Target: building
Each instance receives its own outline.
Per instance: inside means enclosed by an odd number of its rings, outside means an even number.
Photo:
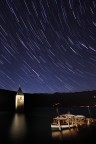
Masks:
[[[19,87],[18,91],[16,95],[15,102],[15,110],[18,112],[23,112],[24,110],[24,95],[20,87]]]

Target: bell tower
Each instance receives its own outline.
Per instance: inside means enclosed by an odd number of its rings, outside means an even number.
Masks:
[[[18,91],[16,95],[15,102],[15,110],[18,112],[23,112],[24,110],[24,95],[20,87],[19,87]]]

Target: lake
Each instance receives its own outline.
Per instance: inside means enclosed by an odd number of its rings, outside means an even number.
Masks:
[[[7,143],[14,144],[12,143],[19,144],[27,143],[29,144],[34,142],[34,144],[40,143],[45,144],[73,144],[90,143],[95,144],[96,142],[96,127],[94,126],[85,127],[80,129],[69,129],[61,131],[52,131],[50,126],[52,121],[52,118],[56,116],[56,112],[54,108],[44,107],[36,107],[38,108],[34,108],[29,112],[28,112],[21,114],[14,113],[8,112],[1,112],[0,115],[0,144]],[[82,114],[88,117],[90,116],[90,114],[95,118],[96,110],[95,108],[91,108],[90,111],[92,113],[89,113],[88,109],[86,108],[70,108],[66,107],[68,108],[59,108],[59,112],[60,114],[69,112],[73,114]]]

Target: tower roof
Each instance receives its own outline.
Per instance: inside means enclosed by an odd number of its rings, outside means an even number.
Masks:
[[[18,95],[23,95],[23,93],[20,87],[19,88],[17,94]]]

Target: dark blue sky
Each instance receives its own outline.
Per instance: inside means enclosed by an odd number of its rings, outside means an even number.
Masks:
[[[23,91],[30,93],[41,93],[68,92],[72,92],[90,90],[96,89],[96,0],[0,0],[0,89],[17,90],[20,84]]]

